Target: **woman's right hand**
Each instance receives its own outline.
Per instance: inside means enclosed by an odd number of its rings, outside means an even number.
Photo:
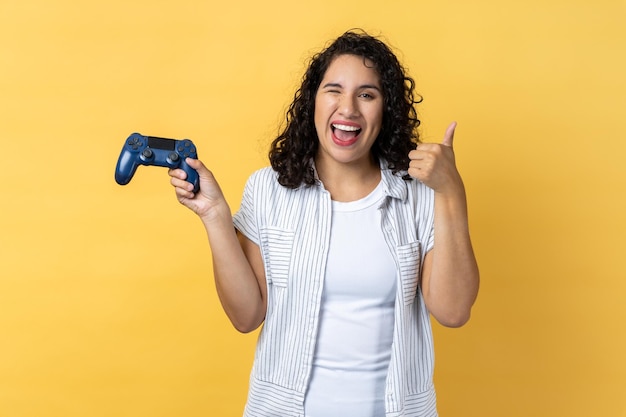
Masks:
[[[179,202],[193,211],[204,220],[209,220],[219,215],[221,209],[226,208],[226,214],[230,217],[230,211],[220,187],[213,175],[200,160],[187,158],[186,163],[198,172],[200,187],[198,193],[193,193],[193,184],[187,181],[186,174],[182,169],[170,169],[169,174],[171,178],[170,181],[175,188],[176,195]]]

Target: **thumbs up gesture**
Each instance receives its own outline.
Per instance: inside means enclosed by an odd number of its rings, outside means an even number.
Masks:
[[[463,187],[462,180],[456,167],[453,146],[454,135],[456,127],[456,122],[452,122],[448,127],[440,144],[434,143],[425,143],[419,144],[417,148],[409,153],[410,162],[408,172],[410,176],[420,181],[434,190],[435,192],[444,193],[453,191]]]

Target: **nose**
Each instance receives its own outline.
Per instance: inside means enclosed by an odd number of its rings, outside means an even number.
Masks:
[[[351,118],[357,116],[359,113],[357,98],[351,95],[346,94],[341,97],[339,105],[339,112],[343,117]]]

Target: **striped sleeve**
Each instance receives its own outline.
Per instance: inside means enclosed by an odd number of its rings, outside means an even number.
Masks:
[[[233,217],[233,222],[236,229],[253,242],[258,245],[260,244],[259,230],[257,222],[257,214],[255,208],[255,195],[258,176],[258,172],[254,172],[248,179],[245,186],[240,207]]]
[[[414,181],[416,188],[416,204],[415,219],[418,229],[418,238],[422,244],[424,253],[426,253],[432,249],[434,245],[434,191],[422,183]]]

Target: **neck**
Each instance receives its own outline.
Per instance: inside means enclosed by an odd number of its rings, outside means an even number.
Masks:
[[[380,165],[376,162],[372,158],[368,164],[350,165],[352,164],[336,164],[328,165],[316,160],[316,168],[318,177],[323,184],[325,189],[331,194],[331,198],[335,201],[346,202],[358,200],[368,195],[374,190],[381,180]]]

